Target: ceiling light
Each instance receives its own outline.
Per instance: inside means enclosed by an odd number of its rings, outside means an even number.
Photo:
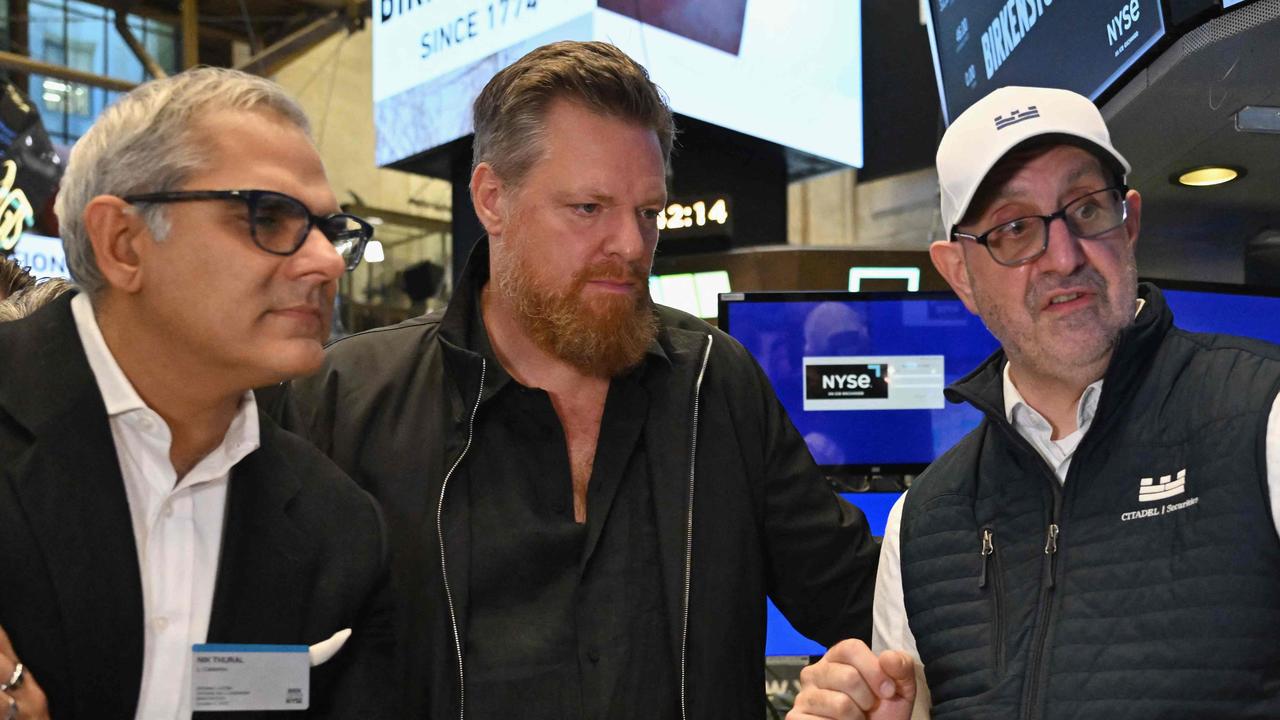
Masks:
[[[1244,168],[1235,168],[1223,166],[1204,166],[1190,169],[1176,175],[1172,178],[1176,184],[1193,187],[1206,187],[1224,184],[1236,180],[1245,174]]]
[[[385,255],[383,246],[381,242],[377,240],[370,240],[366,246],[363,255],[363,260],[368,263],[377,263],[385,260]]]

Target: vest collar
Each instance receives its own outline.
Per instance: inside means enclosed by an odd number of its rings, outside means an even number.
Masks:
[[[1139,380],[1145,373],[1155,353],[1172,325],[1172,314],[1158,288],[1149,283],[1139,283],[1137,296],[1146,304],[1133,323],[1122,331],[1103,378],[1103,390],[1094,420],[1095,427],[1105,423],[1135,390]],[[968,402],[995,421],[1006,422],[1003,389],[1003,374],[1007,359],[1003,349],[999,349],[973,371],[947,388],[944,395],[952,402]]]

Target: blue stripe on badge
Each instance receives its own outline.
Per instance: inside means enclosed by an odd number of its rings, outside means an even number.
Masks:
[[[309,653],[309,647],[305,645],[242,644],[241,644],[196,644],[192,646],[194,652],[235,653]]]

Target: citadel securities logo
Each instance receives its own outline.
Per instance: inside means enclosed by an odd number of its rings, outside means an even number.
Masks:
[[[1040,117],[1038,106],[1032,105],[1024,109],[1016,109],[1011,111],[1008,117],[1002,116],[995,116],[994,121],[996,130],[1001,130],[1012,125]]]
[[[1138,502],[1149,503],[1169,499],[1185,494],[1187,472],[1185,468],[1176,473],[1159,477],[1144,477],[1139,480]],[[1192,497],[1180,501],[1153,506],[1134,511],[1123,513],[1120,518],[1122,522],[1161,516],[1180,511],[1198,504],[1199,497]]]
[[[805,366],[805,400],[870,399],[885,399],[889,397],[889,389],[884,366],[880,364],[816,364]]]
[[[1140,483],[1138,499],[1143,502],[1151,502],[1179,495],[1185,493],[1186,469],[1177,471],[1176,478],[1172,475],[1161,476],[1157,482],[1155,478],[1147,477],[1141,479]]]

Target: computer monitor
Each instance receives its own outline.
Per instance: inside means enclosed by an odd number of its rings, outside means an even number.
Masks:
[[[1175,324],[1182,329],[1194,332],[1215,333],[1251,337],[1280,345],[1280,288],[1268,288],[1214,283],[1152,279],[1151,282],[1160,288],[1173,314]]]
[[[982,415],[970,406],[947,403],[941,390],[978,366],[999,345],[982,324],[951,292],[858,293],[854,292],[755,292],[721,294],[719,321],[721,328],[741,342],[760,364],[820,467],[839,488],[856,479],[881,492],[841,493],[865,512],[874,535],[882,535],[888,511],[901,493],[896,484],[870,485],[868,478],[915,475],[977,425]],[[772,603],[768,605],[767,655],[820,655],[825,648],[797,633]]]
[[[974,369],[999,346],[980,321],[951,292],[854,293],[846,292],[755,292],[721,294],[720,326],[748,349],[761,365],[795,426],[803,435],[816,461],[834,478],[871,474],[915,475],[979,423],[980,413],[972,407],[945,402],[943,388]]]

